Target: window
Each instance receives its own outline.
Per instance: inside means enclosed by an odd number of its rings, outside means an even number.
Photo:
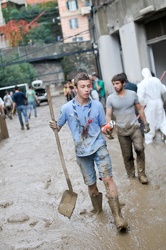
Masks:
[[[73,38],[72,41],[74,42],[78,42],[83,41],[83,37],[75,37],[77,38]]]
[[[78,19],[76,18],[72,19],[69,20],[70,24],[70,28],[73,29],[78,28]]]
[[[89,6],[91,6],[90,0],[85,0],[84,3],[86,7]]]
[[[78,9],[78,5],[77,0],[70,0],[72,1],[67,1],[66,5],[67,3],[67,9],[71,11],[74,11]]]

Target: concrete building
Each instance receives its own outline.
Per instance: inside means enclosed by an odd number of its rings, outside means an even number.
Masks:
[[[63,35],[64,43],[80,41],[86,41],[90,40],[89,30],[88,23],[88,16],[90,15],[91,5],[91,1],[89,0],[58,0],[59,11],[60,15],[60,21]]]
[[[109,94],[113,91],[111,80],[114,75],[123,71],[127,74],[129,80],[136,83],[140,82],[142,80],[141,71],[143,67],[148,67],[154,72],[156,76],[160,78],[163,73],[166,69],[166,0],[121,0],[99,0],[95,1],[93,0],[91,21],[91,25],[95,27],[95,35],[93,39],[98,46],[102,76]],[[166,76],[162,81],[166,84]]]

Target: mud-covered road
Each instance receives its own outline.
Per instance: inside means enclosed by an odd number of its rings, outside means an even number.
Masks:
[[[75,161],[74,146],[67,126],[66,124],[59,134],[63,150],[66,163],[73,186],[74,191],[78,193],[78,197],[75,209],[71,219],[64,217],[58,213],[57,209],[64,191],[67,187],[57,150],[55,138],[53,133],[48,125],[50,119],[50,115],[48,105],[44,104],[37,108],[38,114],[36,119],[33,114],[30,121],[30,130],[21,131],[17,116],[12,120],[7,119],[7,122],[10,138],[0,142],[0,250],[54,250],[58,249],[69,250],[141,250],[166,250],[166,194],[165,190],[166,184],[166,144],[158,140],[152,145],[145,146],[146,160],[146,168],[148,177],[150,181],[149,185],[143,185],[139,183],[137,178],[133,180],[128,179],[125,171],[117,137],[112,141],[107,140],[108,148],[112,159],[113,167],[114,179],[117,184],[121,201],[126,203],[122,211],[124,216],[130,225],[130,231],[126,234],[118,234],[113,222],[113,218],[106,199],[104,186],[102,182],[98,182],[99,190],[104,193],[103,206],[103,212],[97,216],[90,213],[92,208],[90,200],[79,169]],[[64,102],[64,96],[53,96],[53,103],[56,116],[59,114],[59,108]]]

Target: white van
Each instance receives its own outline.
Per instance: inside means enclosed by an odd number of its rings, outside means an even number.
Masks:
[[[0,96],[3,98],[5,94],[5,91],[8,91],[10,94],[10,92],[14,92],[14,90],[16,86],[19,87],[20,91],[24,92],[25,96],[27,91],[28,91],[29,87],[27,83],[24,83],[22,84],[13,85],[9,86],[1,87],[0,90]]]

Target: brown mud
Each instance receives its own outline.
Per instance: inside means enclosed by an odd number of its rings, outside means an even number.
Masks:
[[[99,190],[103,193],[103,212],[98,216],[91,213],[92,208],[89,196],[78,166],[75,160],[74,147],[70,132],[66,124],[59,134],[66,163],[74,190],[78,195],[76,206],[71,219],[65,217],[58,213],[57,209],[61,199],[64,190],[68,189],[59,158],[54,135],[48,125],[50,118],[49,108],[47,104],[42,104],[37,108],[38,116],[36,119],[32,113],[30,121],[30,130],[21,131],[17,116],[15,115],[13,120],[7,119],[7,123],[9,132],[9,138],[0,142],[0,250],[53,250],[57,249],[70,250],[110,250],[135,250],[139,249],[144,250],[166,250],[166,194],[165,190],[166,182],[165,174],[166,162],[166,145],[162,141],[156,140],[154,144],[145,146],[146,164],[146,171],[150,182],[149,185],[142,185],[137,178],[130,180],[127,178],[120,149],[117,138],[107,141],[108,148],[112,159],[114,179],[118,187],[120,199],[126,205],[122,208],[122,212],[130,227],[129,231],[125,234],[119,234],[113,222],[113,218],[106,199],[104,186],[102,182],[98,181]],[[52,98],[56,117],[59,113],[59,108],[65,101],[63,96],[56,96]]]

